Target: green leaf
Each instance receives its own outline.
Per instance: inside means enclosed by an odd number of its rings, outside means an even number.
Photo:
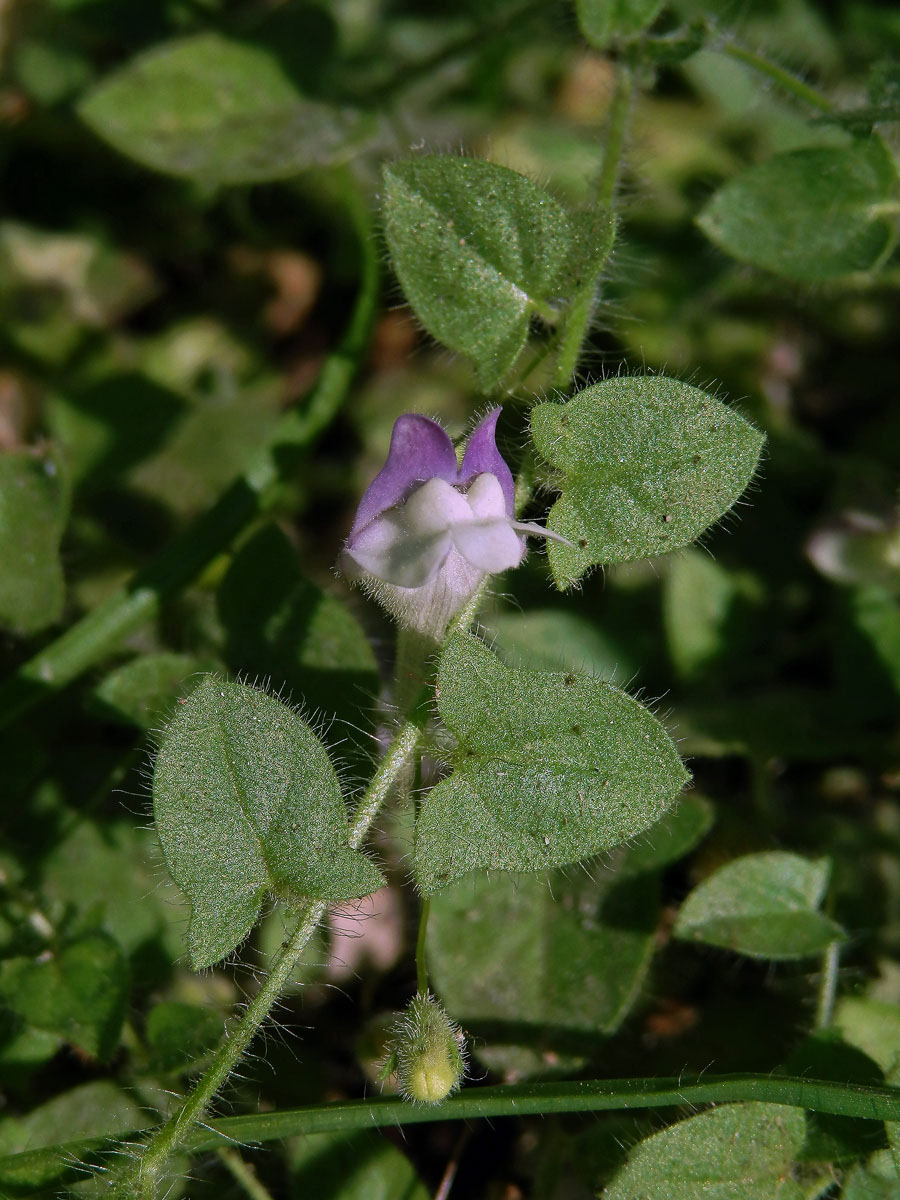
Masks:
[[[565,404],[543,403],[532,409],[532,434],[537,451],[560,473],[561,496],[551,510],[547,525],[573,544],[548,543],[548,557],[559,588],[571,586],[592,565],[634,560],[677,550],[695,540],[735,504],[756,470],[764,436],[732,409],[700,390],[674,379],[649,375],[609,379],[583,390]]]
[[[746,629],[749,605],[761,598],[761,589],[751,575],[726,570],[703,551],[688,550],[672,558],[665,576],[663,591],[663,616],[670,657],[681,679],[691,680],[720,659],[736,655],[741,649],[741,633]]]
[[[894,1121],[885,1121],[885,1130],[895,1175],[900,1179],[900,1122]],[[885,1082],[894,1087],[900,1086],[900,1069],[895,1065],[888,1071]]]
[[[68,495],[56,459],[51,455],[39,455],[27,450],[0,452],[0,625],[23,636],[34,634],[60,618],[64,601],[64,583],[59,550],[68,512]]]
[[[890,1076],[900,1065],[900,1005],[864,997],[845,996],[839,1000],[835,1012],[834,1025],[844,1039],[864,1052]]]
[[[37,958],[20,957],[7,959],[0,964],[0,994],[9,1006],[34,1028],[57,1034],[92,1058],[108,1059],[117,1046],[124,1015],[127,992],[127,964],[116,941],[105,933],[96,932],[75,939]]]
[[[525,343],[531,317],[538,312],[551,319],[555,301],[574,295],[596,277],[611,248],[614,228],[608,214],[570,215],[554,197],[520,174],[494,164],[464,157],[424,157],[392,163],[384,168],[384,215],[386,235],[396,273],[407,299],[427,331],[442,343],[474,361],[483,388],[493,388],[513,365]]]
[[[5,1119],[0,1124],[0,1154],[12,1154],[69,1140],[127,1133],[140,1129],[146,1123],[146,1114],[111,1080],[96,1080],[58,1094],[23,1117]]]
[[[247,677],[268,678],[273,686],[313,709],[360,722],[360,708],[369,708],[379,689],[378,667],[365,631],[341,600],[322,591],[301,570],[298,553],[278,527],[269,524],[248,540],[237,553],[217,593],[218,611],[227,632],[226,658],[231,669]]]
[[[842,1084],[882,1085],[885,1076],[875,1062],[857,1048],[845,1043],[833,1029],[813,1032],[795,1046],[779,1071],[789,1076],[832,1080]],[[807,1117],[806,1135],[801,1157],[803,1162],[833,1165],[851,1163],[884,1147],[884,1130],[880,1123],[858,1118],[810,1112]]]
[[[421,1181],[413,1164],[402,1151],[373,1132],[364,1130],[354,1133],[315,1134],[294,1140],[288,1148],[288,1161],[291,1173],[291,1194],[297,1196],[327,1196],[332,1200],[427,1200],[431,1193]]]
[[[169,972],[171,962],[180,955],[187,909],[169,889],[160,888],[156,840],[151,830],[137,827],[133,818],[104,821],[101,826],[86,818],[77,821],[43,858],[40,882],[41,892],[50,921],[58,923],[72,914],[90,921],[113,937],[129,957],[134,984],[150,988]]]
[[[469,877],[449,887],[433,898],[428,927],[428,968],[439,997],[468,1032],[489,1042],[532,1045],[545,1039],[555,1049],[583,1054],[590,1046],[585,1036],[612,1033],[618,1028],[638,996],[651,959],[659,912],[659,890],[655,878],[619,882],[608,871],[595,880],[581,874],[573,878],[556,871],[549,880],[532,875],[514,875],[498,878]]]
[[[870,586],[853,589],[849,599],[850,609],[853,622],[868,642],[881,666],[896,690],[900,693],[900,602],[895,592],[882,587]]]
[[[577,13],[580,28],[586,40],[597,49],[605,49],[612,40],[634,38],[653,22],[663,6],[663,0],[577,0]]]
[[[422,891],[427,895],[473,869],[538,870],[569,864],[627,841],[658,820],[674,801],[688,777],[669,736],[651,712],[619,688],[588,675],[510,670],[474,636],[460,635],[452,639],[442,656],[438,676],[438,709],[443,720],[460,742],[452,756],[453,774],[438,784],[425,798],[416,827],[415,876]]]
[[[188,655],[162,652],[138,657],[118,668],[105,677],[94,690],[93,697],[105,715],[120,722],[146,730],[152,729],[161,719],[172,711],[177,700],[185,698],[207,673],[216,669],[217,663]]]
[[[604,1200],[696,1200],[701,1194],[705,1200],[802,1200],[808,1193],[789,1176],[804,1140],[805,1124],[803,1111],[782,1105],[762,1103],[724,1105],[675,1124],[639,1143],[631,1152],[627,1162],[601,1196]]]
[[[194,969],[214,964],[235,949],[255,923],[266,894],[274,892],[332,900],[363,896],[382,886],[381,874],[364,855],[349,848],[346,812],[337,776],[323,746],[295,712],[257,689],[210,677],[191,694],[163,735],[154,771],[153,792],[157,825],[169,870],[190,899],[192,912],[187,942]]]
[[[172,324],[144,346],[141,368],[160,393],[156,403],[156,428],[149,431],[158,438],[173,397],[184,402],[176,407],[177,422],[157,448],[151,444],[128,472],[128,485],[185,516],[207,508],[246,466],[249,457],[268,442],[283,407],[283,381],[256,348],[220,322],[203,316]],[[134,419],[110,421],[111,412],[129,403],[126,388],[132,386],[123,376],[111,376],[103,416],[117,436],[135,440]]]
[[[792,959],[822,952],[833,942],[844,937],[842,928],[817,910],[827,889],[830,867],[827,859],[809,860],[788,852],[774,851],[746,855],[726,864],[692,891],[681,908],[674,931],[677,937],[725,948],[753,957],[776,959]]]
[[[486,617],[484,622],[487,639],[507,665],[544,670],[578,670],[609,678],[629,679],[637,671],[637,662],[630,652],[586,617],[561,608],[531,609],[524,613],[502,612]]]
[[[736,259],[799,282],[816,283],[877,267],[896,239],[893,218],[878,212],[878,206],[892,202],[897,182],[896,164],[879,138],[840,147],[803,148],[775,156],[742,172],[717,191],[697,218],[699,226],[715,245]]]
[[[14,1195],[48,1186],[58,1180],[74,1165],[72,1154],[49,1152],[42,1156],[34,1152],[43,1147],[51,1148],[61,1142],[130,1134],[146,1125],[146,1115],[116,1084],[108,1080],[95,1080],[61,1093],[20,1118],[7,1118],[0,1123],[0,1155],[30,1153],[31,1163],[17,1170],[13,1164],[8,1168],[0,1161],[0,1187],[14,1188]],[[74,1178],[83,1178],[83,1172],[78,1171]]]
[[[82,101],[77,112],[92,130],[120,152],[153,169],[214,184],[250,183],[290,177],[299,171],[328,164],[343,155],[368,126],[360,114],[303,98],[272,52],[213,33],[203,33],[155,46],[103,79]]]
[[[850,1171],[845,1181],[841,1194],[842,1200],[896,1200],[900,1192],[900,1184],[897,1171],[889,1151],[882,1150],[872,1155],[865,1164],[860,1163]]]
[[[658,821],[623,851],[621,859],[614,865],[619,873],[638,874],[660,870],[685,856],[701,842],[713,825],[715,815],[711,802],[698,795],[690,794],[683,797]]]
[[[146,1027],[146,1037],[154,1069],[166,1072],[186,1069],[221,1037],[223,1026],[221,1015],[213,1010],[182,1002],[168,1001],[155,1005],[148,1015]]]

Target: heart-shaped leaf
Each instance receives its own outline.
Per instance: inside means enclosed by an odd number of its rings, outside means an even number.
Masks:
[[[536,312],[551,316],[558,301],[574,297],[595,279],[611,249],[614,229],[609,212],[570,214],[554,197],[521,174],[495,164],[462,157],[424,156],[391,164],[384,169],[384,214],[386,235],[396,273],[409,302],[427,331],[449,348],[472,359],[484,388],[494,387],[515,362],[527,338],[530,319]]]
[[[450,777],[440,782],[425,799],[416,827],[415,871],[419,887],[427,895],[473,869],[540,870],[572,863],[625,842],[658,820],[673,802],[689,777],[666,730],[647,708],[613,685],[589,675],[509,669],[474,636],[453,637],[442,657],[438,675],[438,705],[441,717],[459,740]]]
[[[276,893],[335,900],[364,896],[381,886],[382,876],[363,854],[349,848],[347,815],[337,775],[321,742],[294,711],[255,688],[210,677],[191,694],[164,733],[155,765],[153,787],[155,816],[167,865],[191,902],[192,913],[188,936],[191,961],[196,969],[215,963],[231,952],[253,927],[266,894]]]
[[[79,106],[79,115],[95,132],[122,153],[153,169],[211,184],[236,184],[286,178],[304,169],[334,161],[369,125],[360,115],[303,97],[271,51],[209,32],[160,44],[124,65],[91,90]]]
[[[674,933],[679,937],[728,949],[753,957],[776,959],[790,959],[823,952],[830,944],[844,937],[841,927],[817,910],[827,887],[830,870],[828,859],[811,860],[786,852],[775,851],[746,855],[723,866],[691,892],[680,911]]]
[[[552,508],[547,525],[572,543],[549,542],[548,554],[554,577],[561,590],[573,584],[593,565],[633,560],[673,551],[691,543],[735,504],[756,470],[764,436],[736,412],[701,390],[671,378],[649,375],[609,379],[583,390],[565,404],[542,403],[532,410],[532,435],[538,452],[560,472],[561,495]]]
[[[881,140],[876,138],[843,147],[807,147],[777,155],[742,172],[718,190],[697,218],[701,230],[721,249],[736,259],[800,282],[815,283],[874,268],[893,244],[896,236],[893,217],[878,208],[893,201],[897,186],[897,167]]]

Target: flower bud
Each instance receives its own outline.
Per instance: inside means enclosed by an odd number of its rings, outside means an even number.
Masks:
[[[412,1103],[438,1104],[458,1089],[466,1071],[465,1041],[461,1030],[447,1015],[440,1003],[429,993],[418,993],[403,1013],[398,1015],[391,1032],[388,1062],[396,1072],[401,1095]]]

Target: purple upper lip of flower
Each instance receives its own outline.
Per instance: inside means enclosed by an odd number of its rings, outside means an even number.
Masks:
[[[479,474],[492,473],[500,484],[506,504],[507,516],[512,520],[514,516],[515,487],[511,471],[496,446],[496,425],[502,409],[498,406],[486,415],[469,435],[461,466],[457,464],[456,452],[446,431],[436,422],[420,414],[406,414],[395,420],[387,462],[367,489],[360,502],[347,543],[349,550],[360,532],[381,514],[405,501],[414,490],[430,479],[439,478],[456,487],[467,488]]]

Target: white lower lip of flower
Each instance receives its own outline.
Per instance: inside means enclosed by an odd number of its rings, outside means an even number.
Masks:
[[[496,573],[518,565],[524,555],[524,545],[518,531],[531,531],[531,527],[512,522],[507,515],[505,499],[500,483],[494,475],[485,473],[477,477],[465,494],[440,478],[430,479],[414,492],[404,505],[387,511],[370,523],[356,538],[347,555],[369,575],[395,586],[413,589],[432,581],[454,547],[468,564],[484,573]]]

